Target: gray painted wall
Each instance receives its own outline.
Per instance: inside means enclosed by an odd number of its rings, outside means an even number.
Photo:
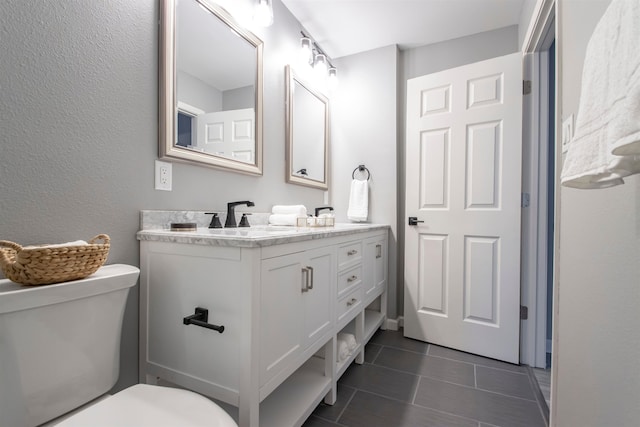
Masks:
[[[624,185],[602,190],[581,190],[562,188],[560,194],[560,232],[559,275],[554,330],[554,368],[557,372],[552,397],[552,422],[557,426],[636,426],[640,417],[640,371],[638,367],[640,356],[640,317],[637,310],[640,304],[640,176],[636,175],[626,179]],[[596,24],[609,4],[609,0],[565,0],[559,3],[560,38],[559,53],[561,72],[561,114],[563,118],[577,112],[579,99],[582,70],[586,46]]]
[[[73,0],[45,3],[35,0],[5,0],[0,3],[0,26],[3,32],[0,47],[0,142],[0,238],[24,244],[51,243],[90,238],[99,233],[110,234],[112,247],[107,262],[139,265],[139,245],[135,237],[139,224],[139,210],[146,209],[224,210],[228,201],[253,199],[256,212],[268,212],[273,204],[301,203],[310,208],[323,205],[323,191],[284,183],[285,88],[284,66],[296,57],[301,26],[279,1],[275,1],[275,25],[256,33],[265,42],[264,57],[264,175],[258,178],[187,164],[173,164],[173,192],[154,191],[154,161],[157,157],[158,30],[159,4],[158,0],[112,0],[108,2]],[[137,382],[138,289],[134,288],[130,295],[125,315],[122,349],[121,377],[115,389]]]
[[[347,221],[347,211],[353,170],[362,163],[369,169],[371,176],[369,183],[369,222],[391,224],[389,240],[389,269],[388,316],[394,320],[397,316],[396,298],[397,244],[397,212],[396,208],[397,192],[396,146],[397,142],[397,72],[398,50],[394,45],[342,58],[335,61],[339,71],[340,86],[332,98],[332,142],[331,201],[337,212],[336,217],[338,221]],[[367,176],[356,172],[356,176],[360,179]]]

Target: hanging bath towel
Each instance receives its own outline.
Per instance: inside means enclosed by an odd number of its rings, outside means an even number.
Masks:
[[[580,101],[575,126],[575,134],[569,145],[560,180],[564,186],[579,188],[605,188],[624,183],[622,178],[640,172],[640,2],[636,0],[613,0],[595,29],[587,47],[583,71]]]
[[[350,196],[347,216],[349,220],[357,222],[362,222],[367,220],[368,214],[368,180],[360,180],[354,179],[351,183]]]

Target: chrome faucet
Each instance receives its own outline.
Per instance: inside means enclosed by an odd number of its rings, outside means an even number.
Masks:
[[[236,202],[231,202],[227,204],[227,214],[225,222],[225,228],[233,228],[237,227],[235,216],[235,206],[240,205],[245,205],[249,207],[254,206],[254,203],[250,201],[240,201]]]

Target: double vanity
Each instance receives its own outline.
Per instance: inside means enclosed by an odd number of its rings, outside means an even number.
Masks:
[[[140,382],[152,383],[165,381],[203,394],[237,408],[239,426],[281,427],[301,425],[323,399],[330,404],[335,402],[337,380],[352,362],[363,363],[364,346],[378,328],[384,325],[386,308],[388,225],[337,224],[333,227],[306,228],[257,225],[242,229],[207,229],[204,217],[198,220],[197,231],[177,232],[168,230],[166,218],[157,221],[158,211],[143,211],[139,238],[141,251],[140,312]],[[354,334],[357,346],[345,360],[337,357],[338,335],[343,332]],[[199,218],[197,213],[185,217]]]

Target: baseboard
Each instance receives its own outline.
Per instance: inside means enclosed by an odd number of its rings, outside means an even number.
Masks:
[[[403,327],[404,325],[404,320],[403,316],[400,316],[396,319],[387,319],[385,323],[385,326],[387,330],[391,330],[396,331]]]

